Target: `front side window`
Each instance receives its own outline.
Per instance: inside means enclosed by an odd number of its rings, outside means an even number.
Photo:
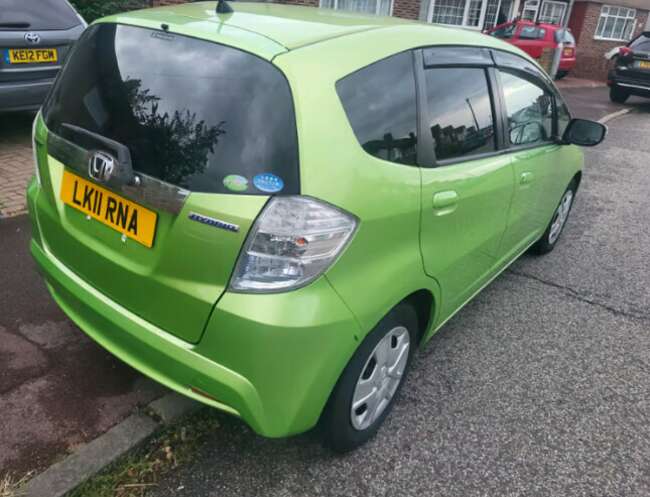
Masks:
[[[531,40],[542,39],[546,36],[546,31],[544,28],[540,28],[536,26],[523,26],[519,34],[519,39],[527,39]]]
[[[259,176],[278,178],[282,193],[299,193],[299,175],[297,139],[293,101],[288,82],[279,70],[267,61],[248,53],[225,45],[143,28],[112,24],[97,24],[89,28],[79,41],[43,108],[46,124],[52,132],[88,150],[99,147],[88,136],[74,131],[69,125],[97,134],[126,146],[129,150],[135,171],[195,192],[261,194],[253,182]],[[238,185],[233,189],[229,178],[237,177]]]
[[[436,159],[440,161],[495,151],[495,134],[491,101],[485,70],[480,68],[426,68],[425,74],[430,121],[429,125],[434,141]]]
[[[594,37],[597,39],[618,40],[626,41],[631,39],[636,21],[636,10],[624,7],[602,5],[600,15]]]
[[[321,0],[320,5],[321,8],[328,8],[371,14],[387,16],[391,15],[392,5],[392,0]]]
[[[500,71],[500,75],[505,101],[508,123],[508,134],[511,145],[516,146],[530,146],[547,142],[552,138],[553,130],[553,97],[546,91],[539,86],[520,76],[506,71]]]
[[[558,128],[557,133],[558,137],[562,137],[571,119],[570,113],[566,104],[559,95],[556,95],[556,102],[557,116]]]
[[[408,52],[403,52],[368,66],[348,76],[337,82],[336,89],[349,121],[360,144],[369,154],[388,161],[412,165],[416,164],[417,124],[415,81],[412,54]]]

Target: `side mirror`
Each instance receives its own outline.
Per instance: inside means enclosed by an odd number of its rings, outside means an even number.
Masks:
[[[573,144],[583,146],[595,146],[603,141],[607,133],[607,127],[600,123],[584,119],[572,119],[565,130],[562,140],[564,144]]]

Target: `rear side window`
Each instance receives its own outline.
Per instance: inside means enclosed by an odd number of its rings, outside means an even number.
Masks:
[[[411,165],[416,165],[417,121],[414,69],[411,52],[404,52],[375,63],[352,74],[337,82],[336,87],[338,94],[357,139],[366,152],[376,157],[393,162]]]
[[[2,0],[0,12],[0,31],[7,30],[61,30],[71,28],[80,24],[81,22],[78,16],[65,0],[48,0],[44,1],[26,0]]]
[[[508,128],[510,143],[515,146],[530,146],[547,142],[552,138],[553,128],[553,97],[546,91],[539,86],[522,77],[502,70],[500,74],[502,84],[508,121]]]
[[[136,171],[193,191],[215,193],[299,193],[298,153],[294,110],[289,85],[282,73],[269,62],[243,51],[214,43],[153,30],[114,24],[98,24],[88,29],[79,42],[43,109],[46,123],[53,132],[87,149],[97,145],[88,142],[88,137],[79,136],[63,124],[71,124],[128,146]]]
[[[631,42],[629,46],[634,50],[646,52],[650,52],[650,36],[643,34]]]
[[[519,34],[519,39],[527,39],[532,40],[543,39],[546,34],[546,30],[535,26],[523,26]]]
[[[480,68],[434,68],[425,70],[431,133],[434,139],[436,159],[440,161],[495,151],[495,135],[492,106],[485,70]]]

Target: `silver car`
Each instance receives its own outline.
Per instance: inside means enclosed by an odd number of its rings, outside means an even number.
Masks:
[[[44,100],[57,74],[74,42],[85,29],[86,23],[66,0],[2,0],[0,12],[0,111],[38,110]]]

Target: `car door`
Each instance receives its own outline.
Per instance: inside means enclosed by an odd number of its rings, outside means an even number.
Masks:
[[[515,55],[499,54],[496,59],[505,63],[496,69],[503,104],[501,117],[504,123],[505,135],[505,145],[510,151],[515,179],[514,193],[508,219],[508,227],[503,239],[501,252],[506,259],[518,254],[539,238],[548,221],[547,205],[556,203],[555,193],[556,171],[562,166],[556,163],[559,157],[560,146],[554,138],[557,131],[554,122],[554,96],[550,88],[543,78],[535,74],[537,68],[523,59],[519,61],[510,59]]]
[[[498,250],[505,230],[513,187],[513,174],[510,156],[500,154],[499,126],[492,94],[494,87],[494,75],[489,55],[477,48],[439,48],[423,49],[423,63],[419,72],[422,137],[418,145],[424,148],[421,155],[431,154],[434,167],[422,168],[421,247],[425,271],[437,280],[442,290],[441,319],[447,318],[485,284],[498,268]]]

